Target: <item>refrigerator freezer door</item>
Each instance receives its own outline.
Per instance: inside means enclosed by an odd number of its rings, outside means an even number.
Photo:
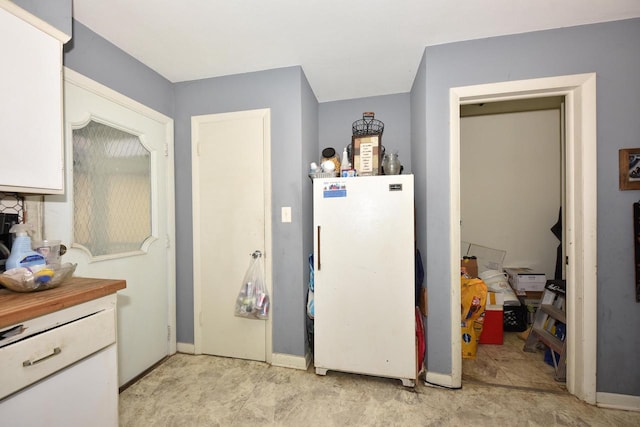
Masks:
[[[335,370],[410,380],[414,380],[416,375],[414,270],[414,204],[413,175],[320,179],[314,181],[315,306],[314,345],[314,360],[317,373]]]

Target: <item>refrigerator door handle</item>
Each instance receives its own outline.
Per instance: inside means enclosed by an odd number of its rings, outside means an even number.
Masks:
[[[321,249],[320,251],[321,246],[320,242],[321,242],[320,238],[321,234],[321,226],[317,226],[317,269],[321,271]]]

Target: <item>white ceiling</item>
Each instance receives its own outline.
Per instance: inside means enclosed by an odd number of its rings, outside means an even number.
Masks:
[[[298,65],[302,67],[319,102],[409,92],[425,46],[495,36],[630,18],[640,16],[640,0],[187,0],[73,0],[75,19],[139,60],[172,82],[177,82]]]

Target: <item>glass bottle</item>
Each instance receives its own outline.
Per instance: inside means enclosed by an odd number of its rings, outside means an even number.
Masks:
[[[394,153],[386,153],[383,158],[382,165],[384,175],[399,175],[401,172],[401,165],[398,156],[398,152]]]

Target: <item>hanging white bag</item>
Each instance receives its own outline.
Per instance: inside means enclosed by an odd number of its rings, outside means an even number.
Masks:
[[[250,255],[252,258],[236,300],[235,309],[235,315],[241,317],[263,320],[268,319],[270,308],[270,300],[266,286],[264,282],[262,262],[262,254],[259,250]]]

